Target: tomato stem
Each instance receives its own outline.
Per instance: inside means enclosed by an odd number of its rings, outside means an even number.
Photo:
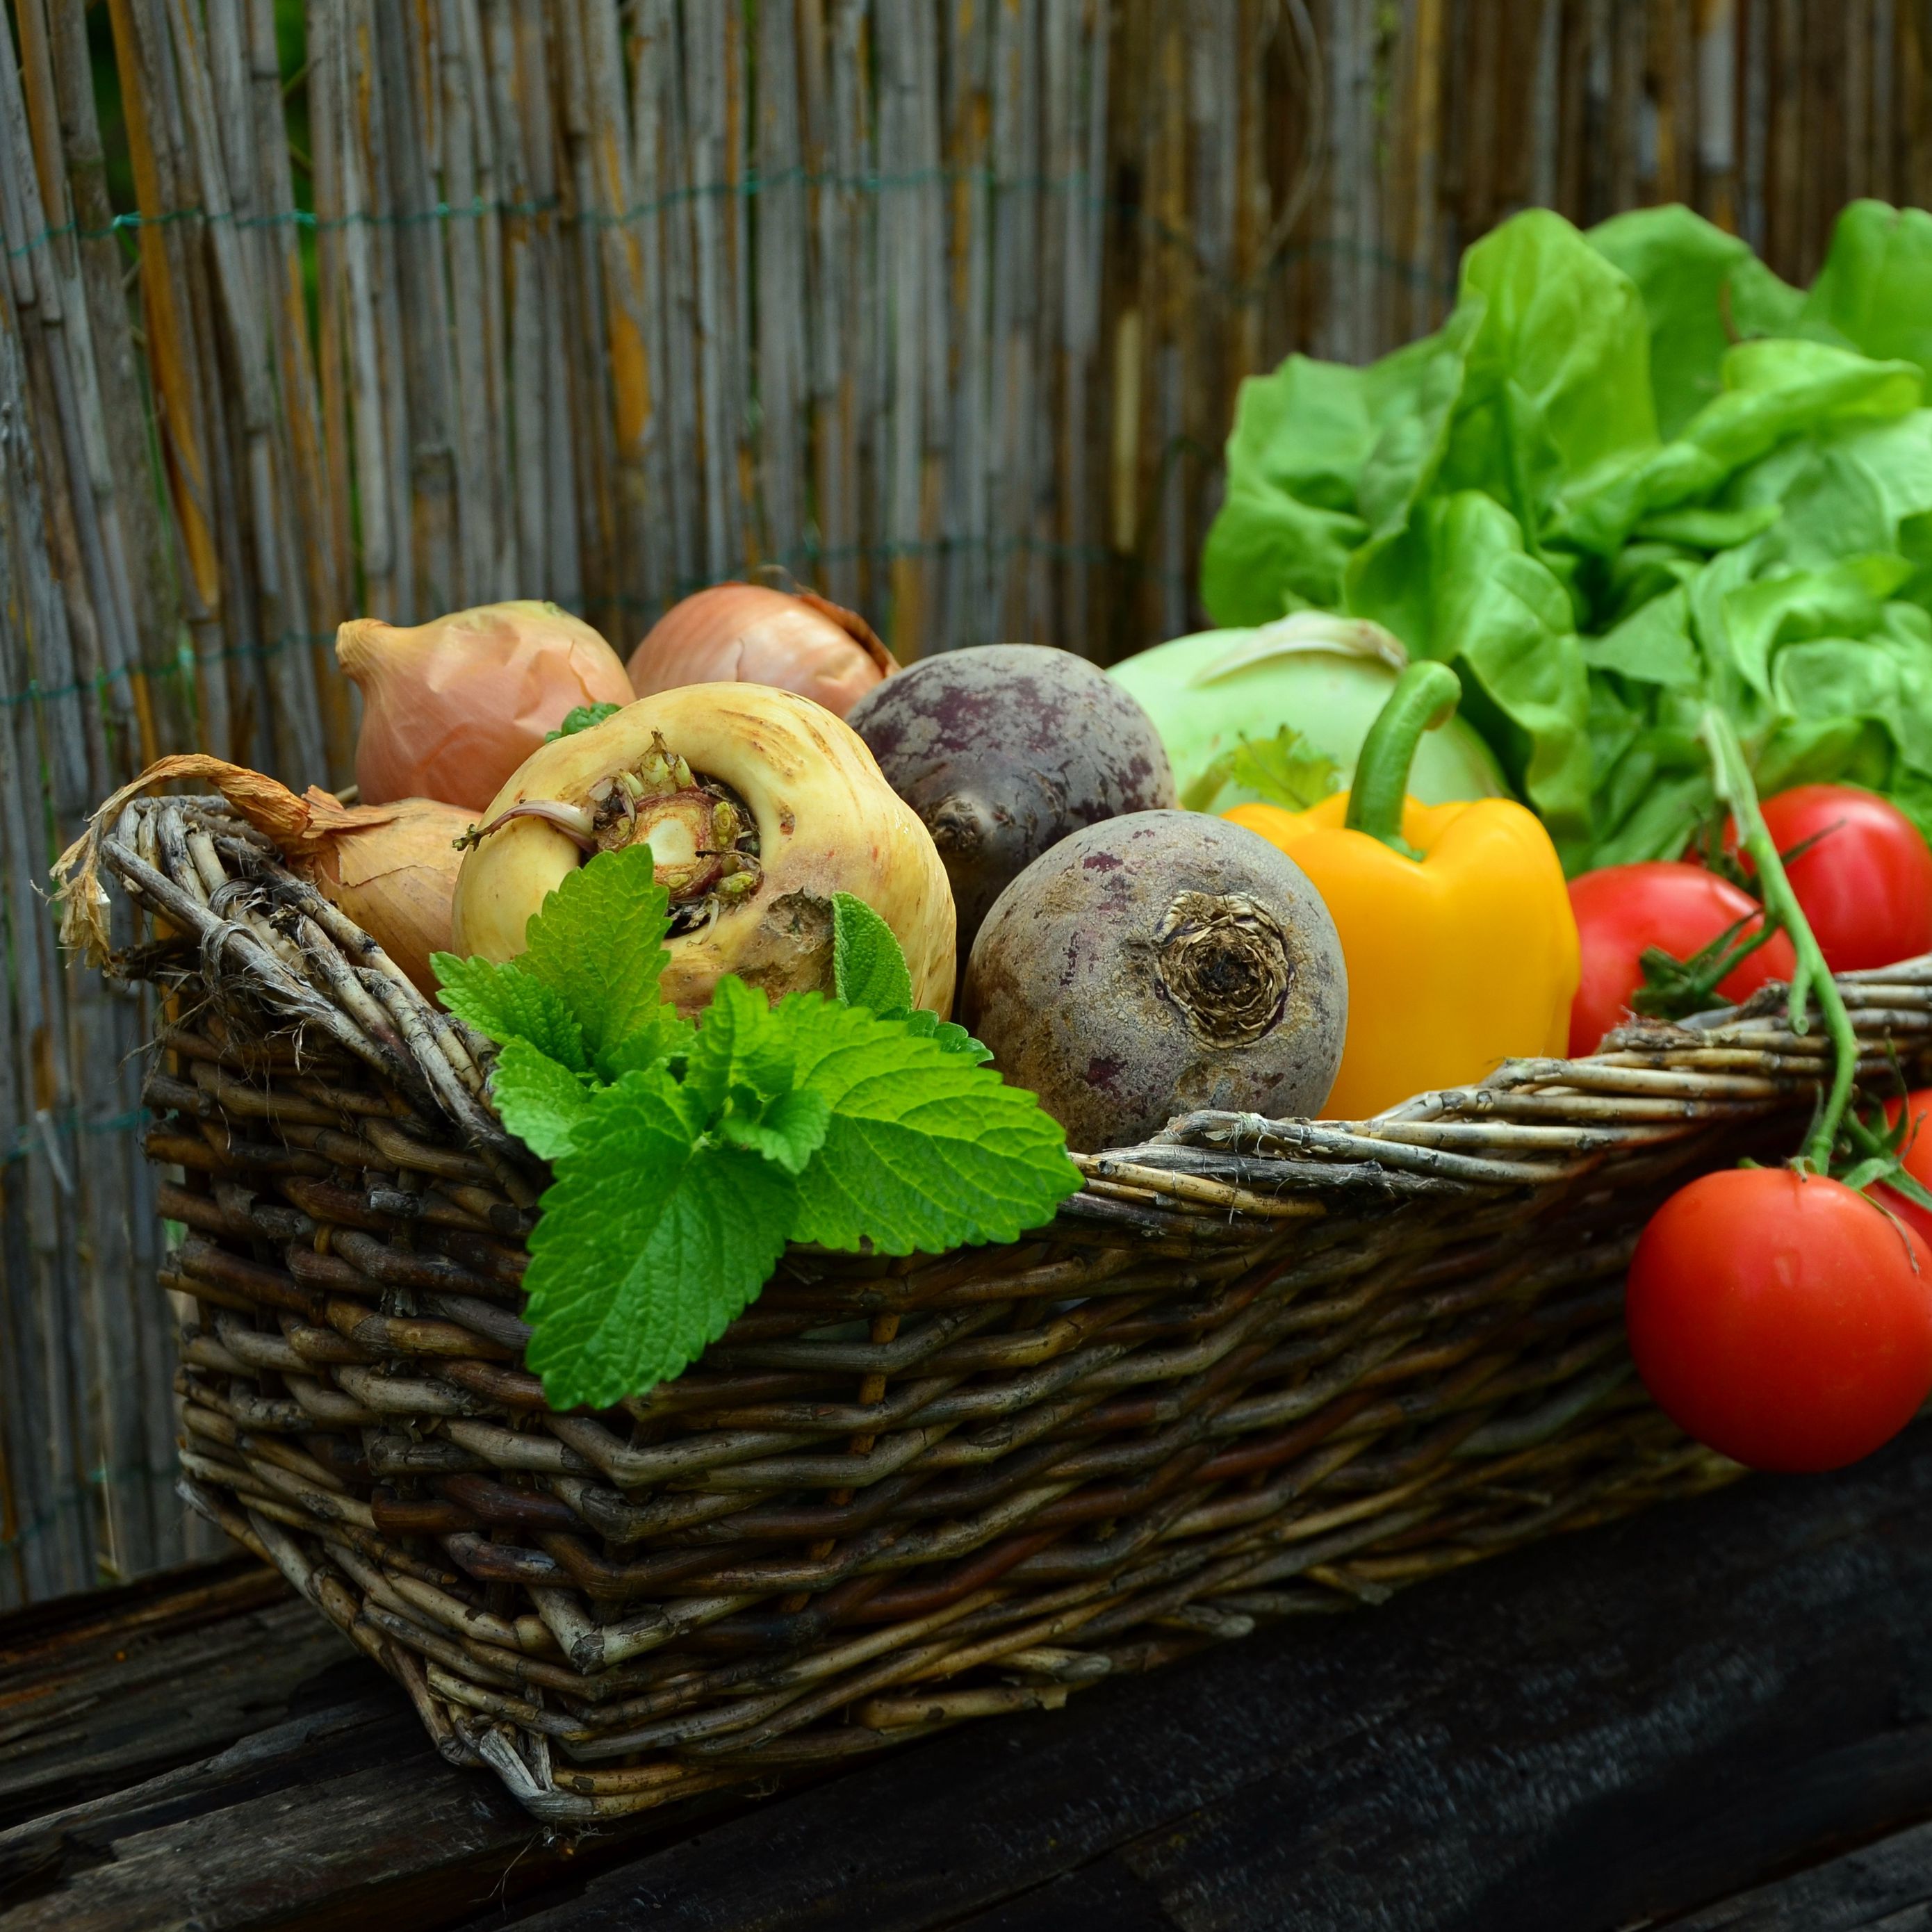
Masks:
[[[1792,941],[1797,962],[1789,992],[1790,1024],[1794,1034],[1808,1031],[1808,1001],[1815,994],[1834,1050],[1833,1075],[1828,1097],[1799,1158],[1804,1164],[1821,1174],[1829,1172],[1831,1158],[1852,1094],[1859,1058],[1858,1042],[1838,988],[1788,879],[1780,855],[1763,820],[1756,789],[1740,742],[1726,713],[1712,704],[1702,714],[1699,732],[1710,753],[1717,795],[1731,810],[1740,845],[1752,857],[1768,916],[1781,924]]]

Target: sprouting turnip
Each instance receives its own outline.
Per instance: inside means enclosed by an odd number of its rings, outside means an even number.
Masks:
[[[950,877],[958,919],[958,957],[963,962],[983,919],[1002,890],[1039,856],[1076,830],[1123,814],[1172,806],[1175,796],[1168,759],[1153,722],[1132,696],[1094,666],[1066,651],[1030,644],[998,644],[953,651],[916,662],[862,694],[848,715],[894,789],[914,808],[932,833]]]
[[[668,889],[670,926],[661,990],[687,1014],[704,1010],[720,976],[729,972],[775,999],[790,991],[830,989],[833,965],[833,896],[842,890],[863,900],[886,922],[906,956],[915,1004],[946,1012],[954,992],[953,919],[945,874],[932,841],[913,811],[892,792],[856,735],[827,710],[803,696],[748,682],[676,686],[630,704],[601,722],[542,746],[516,770],[472,832],[456,885],[452,924],[454,951],[504,962],[524,952],[527,923],[562,879],[593,853],[644,842],[651,848],[657,880]]]
[[[1077,1150],[1090,1152],[1144,1141],[1178,1114],[1202,1107],[1256,1112],[1274,1118],[1310,1114],[1320,1108],[1340,1066],[1347,1018],[1346,977],[1339,940],[1328,910],[1300,868],[1264,840],[1231,822],[1181,811],[1154,810],[1120,817],[1076,831],[1034,862],[1000,894],[981,928],[965,974],[961,1018],[989,1048],[1006,1080],[1035,1091]]]

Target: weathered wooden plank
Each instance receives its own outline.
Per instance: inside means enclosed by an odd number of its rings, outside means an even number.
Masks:
[[[1754,1481],[1726,1494],[1517,1556],[1400,1598],[1381,1611],[1259,1636],[1135,1683],[1107,1686],[1058,1712],[967,1729],[654,1852],[527,1921],[548,1932],[632,1924],[716,1932],[769,1925],[928,1928],[1112,1922],[1089,1902],[1120,1900],[1124,1922],[1219,1928],[1596,1932],[1663,1917],[1932,1804],[1932,1642],[1920,1610],[1932,1576],[1932,1448],[1922,1432],[1870,1464],[1832,1480]]]
[[[824,1925],[1029,1932],[1051,1927],[1381,1928],[1381,1932],[1606,1932],[1714,1904],[1688,1922],[1699,1929],[1906,1924],[1932,1888],[1932,1842],[1923,1828],[1792,1880],[1766,1879],[1932,1808],[1932,1643],[1919,1611],[1932,1579],[1932,1435],[1922,1430],[1870,1464],[1830,1480],[1766,1480],[1502,1560],[1365,1615],[1293,1626],[1078,1700],[1061,1712],[970,1726],[814,1788],[670,1812],[572,1849],[546,1844],[490,1779],[437,1760],[399,1693],[271,1577],[243,1564],[0,1620],[0,1928],[406,1924],[524,1925],[549,1932],[640,1924],[720,1932]]]
[[[305,1603],[284,1601],[160,1642],[125,1639],[122,1650],[10,1684],[0,1708],[0,1823],[15,1824],[129,1786],[201,1756],[258,1728],[290,1703],[298,1688],[338,1665],[351,1666],[351,1685],[364,1691],[377,1679],[371,1666],[366,1682],[359,1655]],[[416,1739],[403,1729],[393,1742],[410,1752]]]
[[[152,1576],[136,1584],[99,1589],[14,1611],[0,1622],[0,1816],[33,1816],[64,1800],[72,1754],[91,1750],[92,1734],[121,1717],[87,1685],[88,1674],[104,1663],[118,1667],[136,1651],[148,1655],[157,1643],[184,1632],[195,1633],[288,1599],[277,1578],[251,1559],[237,1558]],[[144,1774],[152,1760],[140,1757],[120,1767],[120,1782]],[[218,1720],[206,1735],[211,1742],[226,1742],[235,1733]]]
[[[1171,1916],[1142,1880],[1111,1856],[1028,1892],[973,1919],[974,1932],[1064,1932],[1068,1927],[1106,1927],[1108,1932],[1178,1932],[1184,1922]]]
[[[1932,1922],[1932,1825],[1925,1823],[1778,1882],[1748,1892],[1673,1923],[1679,1932],[1919,1932]]]
[[[159,1925],[229,1928],[445,1925],[481,1911],[500,1916],[522,1892],[587,1872],[691,1823],[662,1819],[580,1843],[549,1840],[487,1774],[454,1768],[436,1756],[406,1697],[274,1574],[244,1558],[0,1618],[0,1924],[10,1932],[83,1924],[103,1932],[140,1932]]]
[[[194,1792],[154,1792],[152,1811],[135,1810],[104,1862],[82,1821],[59,1864],[21,1874],[22,1901],[0,1916],[8,1932],[36,1932],[83,1924],[98,1932],[144,1932],[158,1925],[192,1924],[208,1928],[436,1924],[505,1894],[512,1874],[535,1852],[527,1876],[546,1876],[556,1862],[541,1855],[541,1833],[502,1792],[447,1766],[394,1753],[393,1725],[347,1708],[312,1723],[284,1724],[268,1742],[278,1753],[297,1747],[309,1755],[308,1776],[280,1784],[243,1760],[245,1794],[217,1810],[200,1810],[197,1801],[216,1794],[206,1777]]]

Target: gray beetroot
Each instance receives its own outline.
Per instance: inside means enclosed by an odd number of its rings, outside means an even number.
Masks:
[[[1077,1151],[1094,1152],[1145,1141],[1176,1115],[1200,1108],[1251,1112],[1276,1118],[1313,1114],[1324,1101],[1340,1063],[1348,1014],[1346,970],[1333,919],[1306,875],[1285,854],[1246,828],[1198,813],[1150,810],[1076,831],[1028,868],[999,897],[980,929],[965,974],[960,1018],[989,1048],[1004,1077],[1036,1093]]]
[[[1175,792],[1168,758],[1152,721],[1127,692],[1094,665],[1064,650],[1027,644],[999,644],[952,651],[911,664],[862,695],[847,716],[875,757],[887,782],[925,822],[945,863],[956,903],[959,959],[965,959],[982,920],[1002,890],[1039,856],[1077,829],[1126,813],[1172,806]]]

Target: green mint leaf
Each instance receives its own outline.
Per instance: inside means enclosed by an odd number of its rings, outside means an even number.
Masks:
[[[762,1101],[788,1092],[795,1086],[793,1051],[789,1038],[776,1021],[766,997],[730,974],[720,977],[687,1057],[684,1088],[705,1121],[716,1117],[734,1088],[749,1088]]]
[[[560,728],[545,734],[544,742],[548,743],[600,724],[622,707],[614,702],[601,702],[591,706],[574,707],[566,713]]]
[[[901,948],[889,925],[868,905],[851,894],[834,893],[834,983],[838,999],[849,1005],[867,1009],[884,1018],[904,1021],[913,1034],[935,1040],[950,1051],[971,1054],[977,1062],[992,1059],[991,1052],[961,1028],[928,1012],[911,1009],[912,981]]]
[[[694,1037],[694,1028],[668,1004],[661,1004],[650,1021],[627,1033],[614,1045],[605,1047],[597,1054],[596,1069],[607,1080],[615,1082],[629,1072],[644,1072],[688,1053]]]
[[[586,1071],[590,1064],[582,1030],[562,994],[514,962],[499,964],[476,957],[465,961],[445,952],[432,955],[444,1008],[501,1046],[518,1039],[526,1040],[539,1052],[572,1072]]]
[[[824,1142],[831,1115],[831,1104],[824,1094],[812,1088],[795,1089],[765,1101],[750,1088],[742,1088],[743,1108],[729,1108],[718,1124],[717,1137],[728,1144],[758,1154],[795,1178],[802,1174]]]
[[[544,1053],[527,1038],[513,1037],[505,1044],[491,1072],[491,1094],[504,1124],[541,1158],[554,1160],[568,1151],[572,1132],[589,1110],[592,1096],[584,1076]]]
[[[641,842],[616,851],[597,854],[559,883],[526,927],[526,950],[517,963],[559,994],[580,1024],[592,1066],[608,1080],[644,1069],[676,1048],[664,1042],[680,1038],[682,1023],[665,1013],[658,982],[668,956],[662,944],[668,928],[669,893],[655,881],[651,850]]]
[[[912,1036],[931,1039],[949,1052],[968,1056],[976,1065],[992,1060],[992,1051],[956,1023],[939,1020],[935,1014],[922,1009],[899,1015]]]
[[[904,1012],[912,1006],[912,983],[903,952],[890,926],[872,908],[852,894],[836,891],[832,896],[834,916],[834,978],[837,998],[845,1003],[884,1015]]]
[[[824,1095],[832,1109],[824,1142],[800,1181],[793,1238],[849,1250],[867,1240],[888,1254],[940,1250],[968,1242],[1012,1240],[1050,1219],[1058,1203],[1081,1186],[1080,1174],[1066,1156],[1064,1132],[1025,1091],[1008,1086],[967,1054],[861,1009],[826,1003],[818,994],[791,994],[776,1010],[794,1046],[797,1084]]]
[[[592,1096],[542,1203],[543,1214],[530,1238],[526,1316],[533,1328],[526,1357],[556,1408],[606,1406],[678,1376],[760,1292],[779,1260],[795,1215],[798,1184],[760,1154],[702,1141],[693,1133],[687,1106],[668,1072],[633,1073]]]

